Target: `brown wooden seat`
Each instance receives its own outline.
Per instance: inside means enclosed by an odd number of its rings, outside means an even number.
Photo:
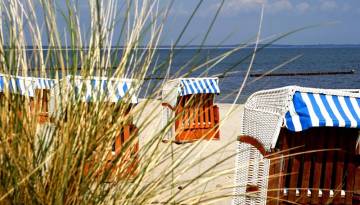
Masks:
[[[242,142],[250,144],[259,150],[265,157],[270,159],[270,168],[268,182],[267,204],[360,204],[360,159],[356,149],[356,143],[360,134],[357,129],[339,128],[330,128],[313,128],[303,132],[295,133],[282,128],[276,148],[270,152],[266,152],[259,141],[248,136],[243,136],[238,139]],[[257,190],[253,188],[250,190]]]
[[[101,151],[95,156],[95,160],[88,162],[85,166],[85,174],[89,173],[90,169],[94,166],[94,163],[97,163],[104,154],[106,155],[106,161],[104,164],[94,176],[102,176],[105,172],[109,172],[108,175],[107,181],[111,182],[118,179],[130,179],[136,176],[139,162],[138,156],[139,146],[139,142],[137,137],[138,133],[138,128],[134,125],[131,117],[128,118],[128,123],[120,127],[119,128],[119,134],[114,140],[113,146],[110,152],[106,153]],[[133,106],[129,106],[124,115],[128,115]],[[115,106],[112,102],[109,106]]]
[[[211,140],[212,139],[218,140],[220,136],[219,127],[219,107],[213,104],[214,98],[214,94],[194,94],[196,95],[191,95],[181,96],[177,98],[177,107],[172,107],[165,103],[161,104],[168,107],[175,112],[175,119],[176,117],[175,126],[175,142],[181,143],[184,142],[190,142],[201,139]]]
[[[31,110],[34,115],[38,115],[36,117],[39,124],[41,124],[45,123],[49,121],[49,108],[50,90],[48,89],[35,89],[35,97],[30,99],[30,104]]]

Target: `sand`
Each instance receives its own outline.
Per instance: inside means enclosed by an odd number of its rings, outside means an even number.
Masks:
[[[164,159],[167,157],[166,162],[157,167],[151,172],[151,176],[148,180],[154,179],[158,176],[162,174],[186,152],[192,150],[186,157],[179,168],[175,169],[173,176],[169,181],[174,184],[172,191],[173,193],[180,190],[185,196],[198,195],[199,193],[217,190],[219,195],[222,189],[233,186],[234,184],[235,153],[236,149],[236,139],[241,130],[243,110],[243,105],[234,105],[232,113],[228,114],[232,106],[231,104],[216,104],[219,106],[221,123],[220,130],[220,140],[200,141],[197,143],[178,144],[172,143],[160,143],[158,151],[166,150],[162,155]],[[144,147],[154,135],[162,127],[161,102],[158,100],[152,100],[149,104],[145,106],[144,112],[139,116],[135,120],[137,124],[140,124],[151,115],[153,118],[146,128],[140,132],[139,141],[140,149]],[[198,181],[188,187],[184,188],[183,180],[191,180],[216,164],[227,158],[230,158],[219,166],[212,170],[207,174],[212,175],[221,174],[223,170],[227,170],[224,175],[213,178],[206,183],[202,183]],[[217,202],[214,204],[231,204],[231,197]],[[231,194],[232,190],[231,188],[221,193]],[[209,156],[204,160],[192,163],[194,160],[203,158]],[[177,151],[171,159],[171,149]],[[142,106],[143,101],[137,106]],[[159,196],[159,202],[163,198]],[[215,150],[219,150],[215,154]]]

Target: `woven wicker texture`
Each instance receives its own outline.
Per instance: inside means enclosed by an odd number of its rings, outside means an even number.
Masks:
[[[286,113],[289,109],[289,106],[292,101],[293,96],[296,91],[303,92],[319,93],[329,95],[360,97],[358,90],[331,90],[308,88],[293,86],[289,86],[281,88],[261,91],[257,92],[250,96],[245,104],[242,129],[242,135],[247,135],[256,138],[268,151],[276,145],[279,133],[281,128],[284,124],[284,118]],[[235,187],[234,192],[235,196],[233,200],[233,205],[246,204],[266,204],[268,177],[270,161],[262,156],[259,151],[250,145],[239,142],[237,149],[235,181]],[[259,191],[251,194],[246,193],[246,185],[254,185],[259,187]]]

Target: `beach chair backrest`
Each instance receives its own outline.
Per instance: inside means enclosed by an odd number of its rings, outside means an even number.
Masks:
[[[176,142],[189,142],[200,139],[219,139],[219,130],[218,126],[219,122],[219,109],[214,103],[214,99],[215,95],[220,93],[220,91],[217,78],[181,78],[179,79],[171,80],[165,84],[163,91],[163,125],[166,126],[170,119],[175,118],[175,125],[173,130],[168,135],[168,139],[171,139]]]
[[[175,129],[177,133],[176,141],[191,141],[201,139],[219,139],[219,132],[217,126],[219,122],[219,111],[218,107],[213,104],[214,94],[197,94],[184,96],[179,97],[179,102],[175,114],[178,118],[175,123]]]
[[[236,162],[235,191],[236,197],[234,197],[233,204],[284,204],[286,200],[303,204],[313,203],[318,204],[330,203],[341,204],[358,204],[356,190],[359,190],[359,157],[356,145],[359,140],[360,116],[360,94],[356,92],[343,90],[328,90],[290,86],[282,88],[257,92],[250,96],[245,105],[242,135],[239,139]]]
[[[271,153],[270,164],[267,200],[267,204],[279,204],[279,200],[295,202],[302,204],[353,204],[354,196],[360,193],[353,193],[360,188],[355,184],[356,180],[360,180],[356,173],[359,168],[359,162],[358,157],[355,152],[354,146],[358,138],[358,130],[354,129],[340,128],[313,128],[307,131],[295,133],[284,129],[281,130],[276,150]]]

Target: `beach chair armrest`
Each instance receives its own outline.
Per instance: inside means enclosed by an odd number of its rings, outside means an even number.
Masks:
[[[263,145],[260,141],[253,137],[246,135],[242,135],[238,137],[238,141],[240,142],[249,144],[256,148],[264,157],[266,157],[271,153],[268,153]]]
[[[170,110],[174,111],[177,109],[175,108],[168,103],[161,103],[161,105],[170,109]]]

